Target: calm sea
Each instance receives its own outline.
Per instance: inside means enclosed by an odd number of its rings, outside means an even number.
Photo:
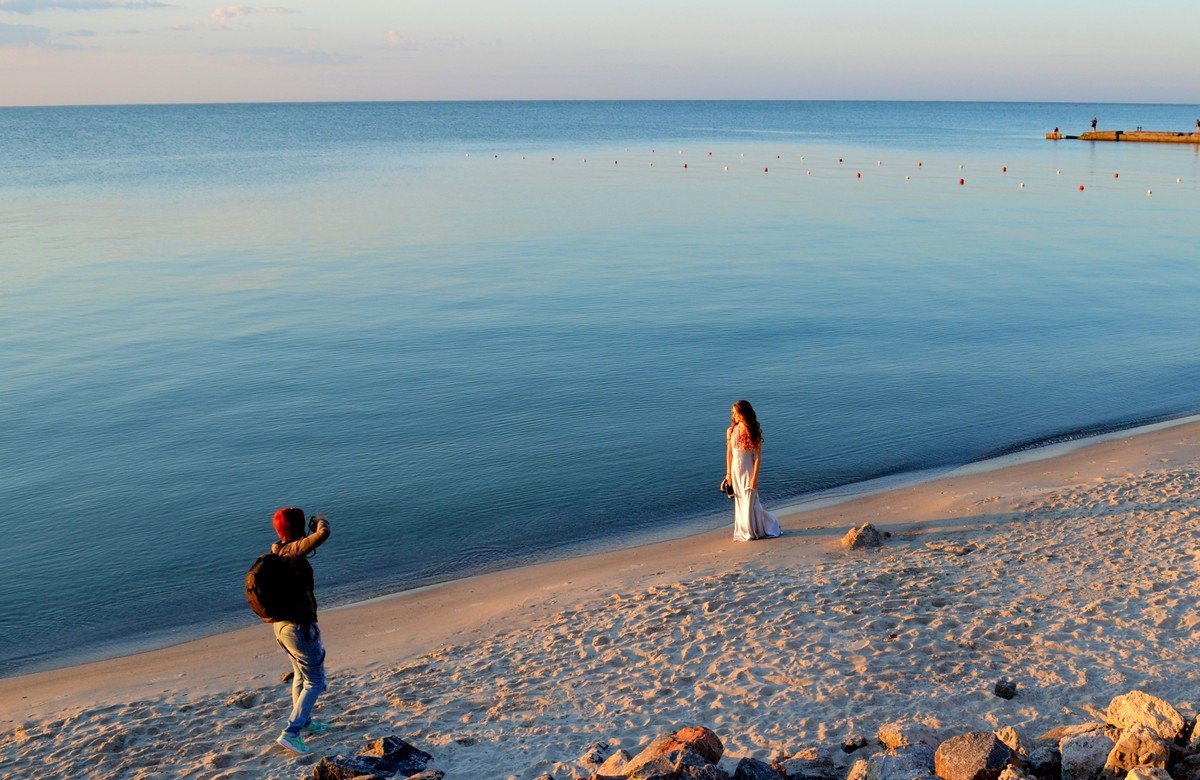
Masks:
[[[1047,130],[1135,129],[1191,130],[1198,106],[834,102],[524,102],[185,106],[0,109],[0,674],[24,672],[255,623],[241,593],[244,570],[272,540],[270,513],[285,503],[329,513],[335,536],[315,561],[324,606],[502,567],[686,533],[729,521],[719,492],[728,405],[742,396],[755,403],[767,434],[762,493],[775,506],[869,478],[947,467],[1044,441],[1200,411],[1200,151],[1194,146],[1046,142]]]

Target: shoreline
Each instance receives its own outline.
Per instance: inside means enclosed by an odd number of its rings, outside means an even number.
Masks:
[[[715,565],[711,558],[732,552],[739,562],[768,553],[770,544],[737,544],[725,538],[728,530],[722,527],[669,539],[479,574],[381,595],[321,610],[322,623],[336,648],[341,633],[365,619],[358,656],[387,644],[379,638],[395,632],[377,611],[391,618],[425,610],[407,608],[426,603],[436,607],[486,592],[492,601],[502,596],[518,607],[543,609],[563,601],[561,597],[543,600],[540,594],[552,580],[588,590],[598,588],[609,572],[639,573],[648,581],[665,572],[646,573],[645,559],[665,553],[676,563],[690,559],[689,570]],[[1073,461],[1085,452],[1145,441],[1148,446],[1163,435],[1193,437],[1200,452],[1200,415],[1191,415],[1000,455],[987,460],[922,472],[908,472],[853,484],[849,493],[843,485],[773,509],[785,525],[785,538],[823,537],[823,544],[853,525],[850,515],[876,516],[877,526],[902,529],[911,523],[933,523],[947,519],[942,511],[904,521],[890,515],[908,509],[907,496],[930,491],[944,483],[954,486],[971,481],[996,482],[1011,473],[1031,473],[1044,465],[1060,472],[1058,461]],[[216,690],[231,680],[264,679],[266,668],[279,666],[268,631],[262,625],[252,625],[125,655],[0,678],[0,710],[10,711],[19,702],[38,707],[100,690],[87,682],[102,675],[110,683],[115,674],[131,692],[171,679],[186,679],[194,686],[198,676],[205,691]],[[442,625],[439,630],[419,630],[411,634],[402,652],[415,652],[437,638],[481,633],[508,609],[477,622],[481,616],[474,612]],[[245,671],[219,671],[223,663],[202,663],[190,674],[166,675],[165,670],[188,659],[218,654],[239,657],[231,648],[251,648],[252,663]],[[154,684],[137,680],[141,670],[154,670]],[[812,514],[824,513],[825,521],[814,526]],[[21,692],[36,689],[36,695]]]
[[[782,519],[796,514],[823,509],[890,491],[916,486],[957,474],[981,473],[1060,456],[1090,445],[1200,421],[1200,412],[1180,416],[1151,417],[1131,421],[1128,427],[1103,424],[1074,430],[1033,441],[1020,442],[958,465],[939,466],[888,474],[819,490],[777,503],[770,510]],[[629,531],[616,546],[581,543],[575,551],[516,566],[502,565],[498,568],[380,593],[322,609],[321,614],[372,604],[407,595],[414,595],[455,584],[556,563],[582,560],[713,533],[726,525],[728,511],[722,511],[682,519],[675,528],[667,531]],[[16,673],[0,675],[0,691],[4,682],[139,656],[246,630],[245,626],[232,628],[217,624],[213,630],[163,629],[131,641],[115,640],[109,646],[115,649],[111,654],[101,649],[57,662],[51,661],[44,665],[35,663]]]

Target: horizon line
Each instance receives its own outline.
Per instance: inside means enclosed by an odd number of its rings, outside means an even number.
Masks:
[[[1037,104],[1078,106],[1091,105],[1200,107],[1200,103],[1185,103],[1122,101],[1096,101],[964,99],[856,98],[458,98],[454,99],[429,98],[425,99],[358,99],[336,100],[189,101],[86,103],[3,104],[0,109],[104,108],[239,106],[277,106],[383,104],[443,104],[448,103],[471,104],[498,103],[778,103],[937,103],[960,104]]]

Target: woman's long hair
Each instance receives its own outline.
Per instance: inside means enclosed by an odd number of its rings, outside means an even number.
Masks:
[[[757,419],[756,413],[749,401],[745,400],[736,400],[733,405],[745,421],[750,444],[754,447],[760,446],[763,439],[761,427]]]

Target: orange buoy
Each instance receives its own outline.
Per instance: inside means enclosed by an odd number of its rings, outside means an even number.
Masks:
[[[1115,179],[1119,178],[1119,173],[1115,172],[1114,171],[1113,178]]]
[[[861,180],[862,176],[861,172],[856,172],[856,178]]]
[[[1080,192],[1085,190],[1085,186],[1081,184],[1078,188]]]
[[[958,183],[960,184],[958,185],[963,185],[965,184],[965,180],[962,178],[960,178]]]
[[[765,174],[766,173],[768,172],[768,168],[766,167],[765,166],[763,170]]]
[[[1001,171],[1002,173],[1006,173],[1007,171],[1007,170],[1006,166],[1002,166]]]

